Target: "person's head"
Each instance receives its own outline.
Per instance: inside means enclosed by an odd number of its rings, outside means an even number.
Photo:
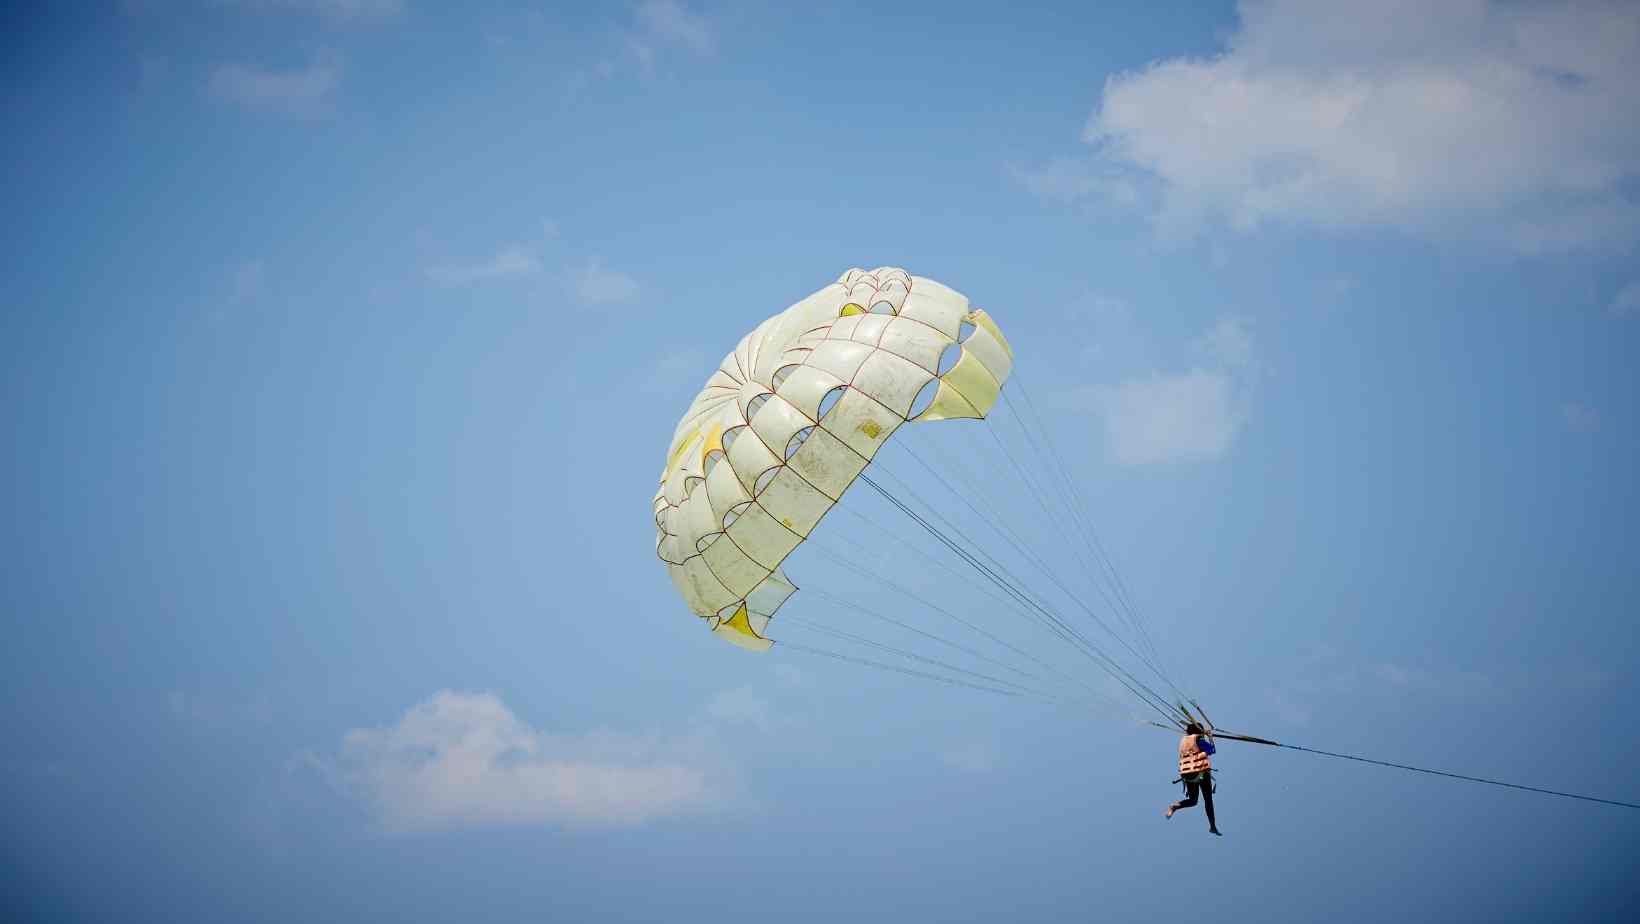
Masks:
[[[1200,735],[1204,734],[1204,731],[1198,723],[1194,722],[1190,722],[1185,729],[1185,733],[1191,735]]]

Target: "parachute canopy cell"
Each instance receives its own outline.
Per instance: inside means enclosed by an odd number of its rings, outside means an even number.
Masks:
[[[993,320],[959,293],[935,281],[884,266],[871,271],[851,269],[833,283],[759,324],[725,357],[690,404],[672,436],[653,503],[658,552],[683,600],[720,637],[751,650],[767,650],[772,643],[765,632],[773,615],[797,589],[781,571],[782,562],[804,541],[898,428],[907,422],[986,417],[1012,368],[1012,349]]]

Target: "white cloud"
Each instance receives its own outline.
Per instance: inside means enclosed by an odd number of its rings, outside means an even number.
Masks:
[[[297,12],[318,15],[337,23],[374,23],[395,19],[404,13],[406,6],[403,0],[216,0],[220,4],[259,11],[278,12]]]
[[[1235,318],[1223,318],[1198,340],[1198,348],[1226,368],[1245,368],[1255,363],[1253,337],[1245,321]]]
[[[767,730],[773,726],[773,716],[767,699],[748,685],[731,690],[723,691],[715,695],[707,704],[705,712],[708,718],[729,725],[746,725],[762,730]]]
[[[523,245],[510,245],[503,248],[490,258],[476,263],[436,265],[427,269],[426,274],[429,279],[442,285],[463,285],[493,280],[529,275],[539,272],[542,268],[540,261]]]
[[[1602,422],[1598,411],[1580,402],[1566,402],[1561,407],[1561,414],[1564,424],[1572,431],[1578,433],[1592,433],[1598,431]]]
[[[648,0],[638,7],[636,14],[637,30],[640,41],[682,46],[698,54],[707,55],[713,52],[715,43],[711,28],[702,16],[692,13],[682,4],[673,0]]]
[[[1010,177],[1040,199],[1061,204],[1068,204],[1091,198],[1097,198],[1125,208],[1133,208],[1140,203],[1140,190],[1130,179],[1086,159],[1056,158],[1039,168],[1029,168],[1011,165],[1006,168]]]
[[[595,261],[590,263],[574,277],[574,288],[577,296],[584,304],[599,305],[629,301],[637,296],[639,288],[635,280],[623,273],[605,269]]]
[[[715,52],[715,40],[712,29],[704,17],[691,12],[677,0],[647,0],[636,9],[634,24],[623,36],[627,49],[645,74],[653,74],[658,52],[665,47],[683,47],[699,56],[709,56]],[[616,73],[613,65],[606,60],[599,63],[596,69],[598,76],[606,78]]]
[[[1133,465],[1213,459],[1223,455],[1245,420],[1234,408],[1230,376],[1224,372],[1195,370],[1185,373],[1130,380],[1114,386],[1097,386],[1090,390],[1093,403],[1104,419],[1106,441],[1117,462]]]
[[[229,64],[218,67],[209,78],[208,91],[214,98],[245,107],[269,111],[297,117],[318,117],[329,113],[334,95],[340,83],[340,67],[332,58],[323,58],[302,69],[285,71],[264,69],[242,64]]]
[[[1084,134],[1107,164],[1159,184],[1158,221],[1166,229],[1187,230],[1212,217],[1244,229],[1269,221],[1326,227],[1392,227],[1423,234],[1470,237],[1533,253],[1632,243],[1640,231],[1640,208],[1632,192],[1640,171],[1640,122],[1633,118],[1640,79],[1640,5],[1619,1],[1539,5],[1462,0],[1434,4],[1405,0],[1369,4],[1307,0],[1248,0],[1241,5],[1241,23],[1222,54],[1208,59],[1173,59],[1110,78]]]
[[[386,828],[399,831],[487,826],[546,825],[628,825],[715,808],[725,774],[695,744],[608,732],[579,736],[553,736],[529,727],[495,696],[445,690],[410,710],[393,726],[351,730],[344,736],[337,774],[347,787],[370,800]]]
[[[1640,316],[1640,280],[1629,284],[1618,292],[1608,307],[1609,313],[1615,317],[1625,317]]]
[[[1191,341],[1188,348],[1194,359],[1184,372],[1157,372],[1128,378],[1116,384],[1088,385],[1069,392],[1069,406],[1101,416],[1108,454],[1120,464],[1135,465],[1218,459],[1226,452],[1248,419],[1248,408],[1259,371],[1255,338],[1247,320],[1226,316]],[[1073,302],[1067,312],[1072,321],[1093,331],[1085,356],[1093,366],[1103,367],[1118,358],[1130,368],[1156,368],[1154,345],[1137,324],[1132,307],[1124,301],[1106,296],[1089,296]]]

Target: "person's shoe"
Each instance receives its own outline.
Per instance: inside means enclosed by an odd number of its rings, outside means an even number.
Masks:
[[[1221,832],[1215,828],[1210,828],[1210,833],[1219,836],[1223,836]]]

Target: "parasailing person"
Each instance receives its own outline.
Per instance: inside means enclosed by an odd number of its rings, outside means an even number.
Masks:
[[[1213,785],[1211,775],[1211,756],[1216,750],[1214,743],[1197,722],[1190,722],[1186,727],[1178,749],[1179,781],[1184,784],[1186,799],[1169,804],[1164,816],[1170,819],[1177,810],[1197,805],[1199,792],[1208,820],[1210,833],[1222,836],[1216,825],[1213,801]]]

